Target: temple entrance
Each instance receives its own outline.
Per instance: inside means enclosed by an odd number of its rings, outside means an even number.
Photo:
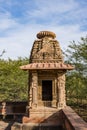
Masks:
[[[42,101],[52,101],[52,80],[43,80],[42,83]]]

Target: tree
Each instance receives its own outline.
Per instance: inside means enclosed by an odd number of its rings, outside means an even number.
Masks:
[[[65,54],[67,57],[67,61],[65,62],[75,65],[75,70],[71,71],[73,72],[68,72],[67,77],[66,88],[67,92],[67,96],[70,100],[70,98],[73,99],[72,101],[76,101],[74,100],[76,99],[77,102],[76,102],[79,106],[79,100],[81,103],[84,98],[86,101],[87,97],[87,86],[86,88],[87,80],[87,37],[83,38],[81,38],[81,41],[76,44],[76,42],[75,41],[71,42],[71,46],[70,44],[67,50],[66,50]]]
[[[24,64],[27,64],[28,62],[28,58],[18,58],[18,60],[13,60],[9,59],[6,61],[7,60],[0,59],[0,99],[1,101],[6,100],[11,101],[26,100],[27,100],[28,92],[27,93],[28,87],[28,83],[27,78],[28,80],[28,74],[26,70],[25,72],[21,70],[20,69],[19,67]]]

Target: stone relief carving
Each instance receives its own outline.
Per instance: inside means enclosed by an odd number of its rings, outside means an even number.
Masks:
[[[38,63],[38,59],[42,61],[45,60],[53,62],[52,61],[52,60],[56,60],[57,58],[57,62],[59,58],[59,61],[63,61],[62,52],[60,48],[59,43],[55,40],[51,38],[47,37],[45,37],[39,41],[37,39],[34,43],[33,48],[31,54],[30,59],[32,59],[31,63],[33,60],[37,60]]]
[[[65,101],[65,73],[63,72],[59,72],[57,76],[57,85],[58,83],[57,87],[58,93],[57,99],[58,97],[58,107],[62,107],[66,104]]]
[[[59,87],[64,87],[65,85],[65,74],[63,73],[58,73],[58,87],[61,88]]]

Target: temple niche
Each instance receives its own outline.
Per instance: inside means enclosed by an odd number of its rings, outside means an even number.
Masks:
[[[71,70],[75,68],[73,66],[69,64],[65,64],[63,58],[62,51],[60,47],[59,42],[55,39],[56,37],[55,33],[48,31],[42,31],[37,34],[37,39],[34,41],[30,56],[30,63],[27,65],[21,66],[21,69],[25,70],[29,70],[29,85],[28,83],[29,88],[28,95],[29,95],[28,100],[28,104],[29,116],[31,116],[35,111],[39,111],[41,108],[43,111],[44,107],[48,109],[50,108],[56,109],[57,111],[65,107],[66,106],[65,85],[65,74],[67,70]],[[41,112],[40,110],[40,112],[39,115]]]

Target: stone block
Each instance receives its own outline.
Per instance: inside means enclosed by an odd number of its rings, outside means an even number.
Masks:
[[[12,125],[11,130],[22,130],[22,124],[16,122]]]
[[[33,123],[26,123],[28,124],[23,124],[22,130],[39,130],[39,124]]]
[[[46,123],[39,123],[41,124],[37,123],[31,123],[27,124],[24,124],[22,130],[62,130],[62,126],[54,125]]]

